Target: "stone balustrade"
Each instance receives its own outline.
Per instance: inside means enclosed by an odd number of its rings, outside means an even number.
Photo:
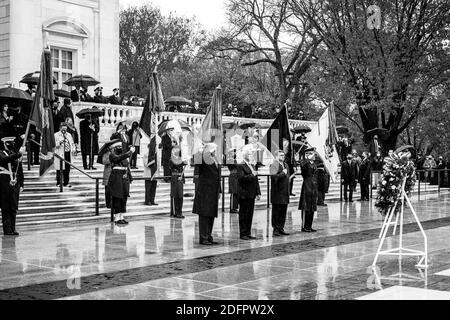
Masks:
[[[105,116],[100,118],[100,130],[99,141],[100,143],[109,141],[110,136],[114,133],[116,128],[119,123],[125,123],[129,128],[134,121],[140,122],[143,110],[143,107],[137,106],[128,106],[104,104],[80,102],[77,102],[72,105],[73,112],[75,114],[84,109],[95,107],[105,111]],[[206,115],[168,112],[161,112],[158,116],[158,123],[167,120],[183,120],[192,125],[201,124]],[[238,117],[223,116],[223,122],[237,122],[238,124],[249,123],[257,123],[268,128],[272,124],[273,119],[238,118]],[[306,126],[312,129],[317,126],[317,122],[311,121],[289,120],[290,127],[294,128],[300,125]],[[79,130],[79,119],[75,119],[75,125]]]

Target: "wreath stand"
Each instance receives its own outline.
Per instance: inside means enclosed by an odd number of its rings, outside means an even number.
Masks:
[[[401,196],[400,197],[389,211],[384,221],[379,238],[381,239],[379,245],[372,267],[375,271],[378,259],[380,255],[393,256],[398,256],[401,262],[402,256],[415,256],[420,257],[420,261],[415,267],[419,269],[422,275],[421,269],[427,270],[428,266],[428,240],[426,234],[405,190],[406,182],[406,177],[402,184]],[[406,248],[403,247],[403,236],[404,214],[405,201],[410,209],[422,234],[424,243],[424,251],[415,250]],[[397,232],[397,227],[399,227],[399,247],[387,250],[383,250],[383,246],[390,227],[394,226],[393,235],[394,237]],[[396,277],[396,279],[408,278],[411,280],[418,280],[417,278],[403,273],[400,267],[400,272],[392,277]],[[396,216],[395,222],[393,222],[395,211],[399,203],[401,200],[401,207],[400,211]]]

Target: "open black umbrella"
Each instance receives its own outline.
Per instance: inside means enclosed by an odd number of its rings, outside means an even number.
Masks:
[[[308,133],[312,131],[312,129],[305,125],[300,125],[296,127],[292,130],[295,134]]]
[[[20,83],[36,85],[36,87],[39,83],[40,73],[40,71],[34,71],[36,72],[28,73],[22,77],[22,81],[21,79]],[[57,81],[55,77],[53,77],[53,84],[57,84]]]
[[[182,130],[189,131],[191,131],[191,127],[186,121],[182,120],[168,120],[161,123],[158,128],[158,133],[160,136],[165,132],[171,128],[171,122],[176,121],[180,124]]]
[[[23,90],[10,87],[6,87],[8,88],[4,88],[0,89],[0,98],[2,102],[7,103],[11,102],[16,103],[25,102],[29,102],[33,100],[31,96]]]
[[[70,92],[67,91],[62,89],[56,89],[58,90],[54,90],[54,93],[56,97],[66,98],[70,98],[71,96]]]
[[[342,126],[338,126],[337,128],[336,126],[336,130],[338,134],[347,134],[349,133],[349,129],[346,127]]]
[[[192,104],[192,101],[180,96],[173,96],[169,98],[165,101],[165,104],[172,105],[180,106],[181,105],[188,105]]]
[[[84,109],[77,113],[76,116],[81,119],[85,119],[87,115],[91,115],[92,119],[93,118],[103,117],[105,114],[105,110],[96,108],[92,108],[88,109]]]
[[[110,147],[115,144],[122,141],[120,139],[116,139],[105,143],[99,151],[97,161],[97,163],[104,165],[103,160],[103,158],[104,154],[108,152]]]
[[[88,75],[84,75],[80,74],[82,75],[76,75],[64,82],[65,85],[70,86],[75,86],[86,87],[95,86],[99,84],[100,82],[96,80],[92,77]]]

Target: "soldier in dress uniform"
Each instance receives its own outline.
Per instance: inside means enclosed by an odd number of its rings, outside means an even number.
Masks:
[[[325,201],[325,196],[327,192],[328,194],[330,182],[330,177],[326,170],[323,161],[320,160],[316,161],[317,170],[318,196],[317,205],[320,206],[327,206],[324,201]]]
[[[303,180],[299,205],[299,208],[302,212],[302,232],[308,232],[306,233],[316,232],[316,230],[312,229],[314,214],[317,210],[318,185],[317,182],[317,167],[315,163],[315,149],[311,148],[305,151],[305,160],[301,164],[301,172]]]
[[[171,211],[170,216],[176,218],[181,219],[185,219],[182,213],[184,190],[184,185],[185,181],[184,170],[187,163],[181,160],[181,148],[177,144],[172,150],[172,155],[170,161],[169,167],[171,171]]]
[[[22,165],[20,159],[25,150],[22,147],[19,152],[15,146],[16,137],[6,137],[1,139],[0,146],[0,203],[2,215],[2,219],[3,231],[5,236],[17,236],[20,234],[16,230],[16,217],[18,209],[19,195],[23,189],[24,183],[24,179]]]
[[[122,142],[117,142],[111,146],[110,162],[111,168],[111,173],[108,184],[108,188],[111,199],[111,208],[114,219],[116,225],[127,225],[128,223],[124,218],[123,214],[126,213],[126,207],[129,194],[130,186],[132,179],[129,163],[129,160],[134,150],[132,146],[129,151],[124,150]]]

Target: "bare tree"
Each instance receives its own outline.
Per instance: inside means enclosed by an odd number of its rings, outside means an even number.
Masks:
[[[228,19],[231,27],[211,41],[204,49],[207,56],[227,58],[237,54],[242,56],[242,66],[253,66],[261,64],[267,64],[271,66],[278,80],[279,88],[279,103],[284,103],[290,96],[295,87],[307,90],[307,86],[300,86],[300,80],[314,61],[314,53],[320,43],[319,39],[311,33],[312,27],[310,22],[301,16],[294,13],[289,0],[228,0],[227,7]]]
[[[449,38],[450,2],[446,0],[381,0],[376,2],[378,7],[372,6],[364,0],[326,1],[312,0],[290,0],[297,14],[305,17],[313,27],[316,35],[322,39],[328,55],[323,62],[326,66],[327,71],[335,77],[341,78],[353,95],[358,107],[366,142],[370,142],[374,135],[378,135],[383,144],[384,151],[395,147],[398,137],[420,113],[424,101],[432,95],[434,89],[449,80],[449,50],[445,45]],[[373,21],[378,12],[377,7],[381,11],[381,24],[374,28]]]

